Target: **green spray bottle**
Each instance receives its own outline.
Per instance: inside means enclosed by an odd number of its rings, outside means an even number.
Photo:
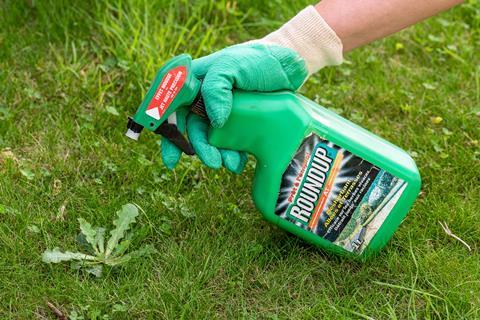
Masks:
[[[312,244],[338,254],[366,257],[377,252],[385,245],[406,215],[419,193],[421,182],[418,170],[413,160],[405,151],[302,96],[291,91],[281,91],[270,93],[250,92],[235,90],[233,94],[233,107],[228,120],[222,128],[209,128],[209,143],[217,147],[248,152],[256,158],[256,166],[253,187],[253,201],[266,220],[290,232]],[[206,115],[200,93],[201,81],[190,72],[191,57],[184,54],[171,59],[158,72],[144,99],[133,118],[129,118],[127,136],[137,140],[143,128],[162,135],[174,143],[187,154],[194,154],[193,148],[171,120],[177,108],[188,106],[197,114]]]

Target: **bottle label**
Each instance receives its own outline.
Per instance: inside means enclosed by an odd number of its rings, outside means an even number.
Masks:
[[[363,159],[313,133],[305,138],[283,175],[275,211],[276,215],[341,247],[350,252],[361,253],[369,243],[392,210],[406,187],[407,183]]]

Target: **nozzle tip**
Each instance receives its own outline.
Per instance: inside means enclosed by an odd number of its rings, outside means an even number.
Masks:
[[[140,132],[136,132],[132,131],[134,130],[128,129],[125,135],[131,139],[135,140],[136,141],[137,141],[140,135]]]

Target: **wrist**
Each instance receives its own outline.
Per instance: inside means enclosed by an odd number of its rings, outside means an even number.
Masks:
[[[289,48],[296,51],[305,61],[309,75],[311,75],[325,66],[342,64],[343,58],[343,48],[341,40],[313,6],[308,6],[280,28],[261,39],[257,40],[259,43],[277,45]]]

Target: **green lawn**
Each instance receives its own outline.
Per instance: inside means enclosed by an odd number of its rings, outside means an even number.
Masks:
[[[266,223],[249,196],[255,160],[251,159],[243,175],[207,169],[195,158],[183,158],[181,165],[172,172],[161,165],[157,136],[146,133],[138,144],[124,137],[127,116],[135,111],[157,68],[170,57],[186,51],[195,57],[268,33],[306,5],[308,1],[194,1],[133,0],[129,1],[0,0],[0,319],[56,319],[45,303],[50,301],[66,313],[90,319],[154,319],[165,318],[352,319],[480,319],[480,17],[480,5],[474,1],[389,38],[349,54],[342,66],[323,70],[306,82],[301,93],[409,151],[416,160],[423,178],[423,192],[397,233],[379,256],[363,264],[329,255]],[[56,246],[75,251],[79,216],[95,224],[110,227],[116,210],[131,201],[145,209],[138,220],[134,246],[153,245],[158,253],[107,273],[100,280],[64,265],[47,265],[41,262],[41,253]],[[471,251],[441,230],[440,221],[472,247]]]

